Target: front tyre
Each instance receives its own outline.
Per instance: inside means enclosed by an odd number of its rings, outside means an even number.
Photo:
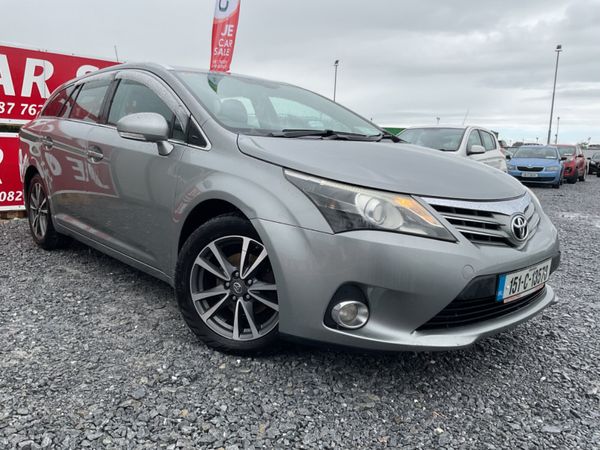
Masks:
[[[36,173],[29,182],[27,193],[26,206],[30,230],[32,236],[37,245],[46,250],[51,250],[64,247],[69,243],[70,239],[66,236],[59,233],[55,230],[46,188],[40,175]]]
[[[178,259],[175,276],[176,296],[183,316],[190,329],[206,344],[218,350],[241,354],[261,351],[273,346],[278,336],[279,307],[276,282],[266,249],[249,221],[237,215],[227,214],[211,219],[193,232],[184,245]]]

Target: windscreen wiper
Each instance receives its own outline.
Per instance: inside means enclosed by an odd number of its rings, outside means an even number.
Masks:
[[[284,130],[271,132],[268,136],[274,137],[295,138],[308,137],[312,136],[319,137],[326,139],[357,140],[370,140],[369,136],[362,134],[340,131],[336,131],[329,129],[320,130],[310,129],[282,129]]]
[[[377,135],[375,135],[375,140],[378,142],[384,139],[389,139],[396,143],[400,142],[403,143],[408,143],[408,142],[390,133],[381,133]]]

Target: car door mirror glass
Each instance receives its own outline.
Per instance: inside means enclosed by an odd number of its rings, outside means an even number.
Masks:
[[[485,153],[485,148],[481,145],[472,145],[468,152],[468,154],[481,154]]]

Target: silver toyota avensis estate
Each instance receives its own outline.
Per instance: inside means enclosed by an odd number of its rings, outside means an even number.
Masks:
[[[127,63],[66,83],[51,96],[40,115],[21,130],[21,171],[31,232],[36,243],[46,250],[60,247],[70,236],[173,285],[184,320],[201,339],[215,348],[239,352],[260,350],[272,345],[279,335],[366,349],[403,350],[458,348],[529,319],[555,300],[554,292],[546,282],[559,263],[557,232],[532,192],[498,169],[405,144],[347,109],[319,95],[291,85],[235,75]]]

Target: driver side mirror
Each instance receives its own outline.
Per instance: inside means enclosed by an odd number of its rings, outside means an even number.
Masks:
[[[505,157],[506,160],[510,160],[511,159],[511,155],[510,154],[506,154]]]
[[[166,120],[162,115],[155,113],[136,113],[125,116],[116,123],[118,133],[122,138],[127,139],[154,143],[158,143],[158,153],[162,156],[166,156],[171,153],[173,146],[167,142],[169,135],[169,126]]]
[[[561,156],[560,160],[562,161],[566,161],[568,159],[567,156]]]
[[[469,149],[467,153],[470,155],[473,154],[481,154],[485,153],[485,148],[481,145],[472,145],[470,149]]]

